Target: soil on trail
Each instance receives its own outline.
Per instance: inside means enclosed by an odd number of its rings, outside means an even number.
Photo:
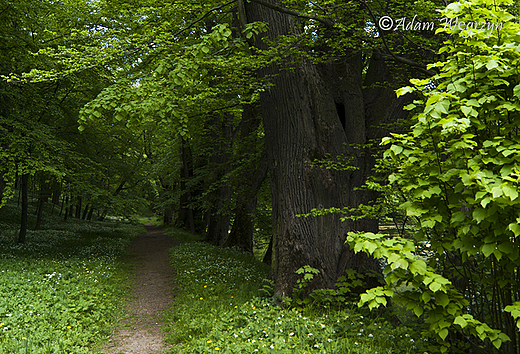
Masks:
[[[114,334],[109,343],[105,345],[102,352],[108,354],[142,354],[161,353],[170,348],[163,343],[163,335],[161,329],[160,315],[168,306],[172,299],[173,279],[173,271],[169,264],[168,249],[175,246],[175,240],[171,237],[164,234],[160,228],[147,224],[147,233],[142,234],[128,247],[127,252],[133,262],[138,263],[135,271],[136,279],[133,289],[131,300],[127,305],[126,313],[116,329]]]

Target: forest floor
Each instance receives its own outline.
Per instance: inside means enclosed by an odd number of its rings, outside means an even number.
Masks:
[[[109,343],[105,344],[102,353],[111,354],[142,354],[161,353],[166,351],[170,348],[163,343],[162,325],[160,318],[164,310],[166,310],[172,299],[173,283],[173,271],[170,265],[168,252],[169,248],[175,246],[176,242],[172,237],[164,234],[160,228],[147,224],[147,232],[139,235],[127,249],[127,253],[130,257],[130,261],[138,264],[135,270],[135,279],[130,299],[127,305],[125,314],[119,323]]]

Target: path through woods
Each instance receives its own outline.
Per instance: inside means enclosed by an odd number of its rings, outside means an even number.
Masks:
[[[163,335],[161,328],[160,316],[172,300],[173,278],[173,270],[169,265],[168,249],[175,245],[175,240],[170,236],[164,234],[160,228],[147,224],[147,232],[138,236],[126,251],[133,262],[137,263],[135,283],[133,287],[133,296],[127,306],[126,312],[110,342],[104,346],[102,353],[111,354],[143,354],[160,353],[165,351],[169,348],[163,342]]]

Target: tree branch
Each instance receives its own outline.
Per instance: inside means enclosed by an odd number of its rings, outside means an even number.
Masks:
[[[356,0],[365,6],[368,10],[377,29],[383,41],[383,43],[387,51],[394,60],[401,63],[411,66],[415,68],[421,72],[430,76],[433,76],[437,73],[427,69],[422,65],[414,61],[397,55],[390,49],[386,40],[385,34],[383,30],[379,26],[379,24],[372,10],[368,4],[363,0]]]
[[[333,27],[335,22],[330,19],[318,17],[288,9],[274,4],[269,3],[263,0],[251,0],[251,1],[279,12],[302,18],[314,20],[322,23],[328,27]]]
[[[176,36],[181,33],[192,27],[194,25],[201,21],[211,14],[211,13],[231,4],[237,1],[238,0],[232,0],[220,5],[215,7],[209,10],[203,15],[194,21],[192,22],[186,27],[174,33],[173,36]]]

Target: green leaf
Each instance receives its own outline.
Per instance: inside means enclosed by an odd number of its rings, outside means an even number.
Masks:
[[[518,237],[520,234],[520,225],[517,223],[512,223],[508,225],[508,229],[514,233],[515,237]]]
[[[397,97],[399,97],[405,95],[405,94],[414,92],[414,89],[412,87],[408,86],[404,87],[403,87],[396,90]]]
[[[478,223],[479,223],[486,218],[487,212],[485,209],[481,208],[475,208],[475,209],[472,214],[473,215],[473,219]]]
[[[369,254],[373,254],[374,251],[378,248],[378,244],[375,242],[369,241],[371,240],[366,240],[363,244],[365,249]]]
[[[442,338],[440,339],[445,340],[448,334],[448,330],[449,329],[446,328],[442,329],[442,330],[438,332],[438,335]]]
[[[442,292],[440,292],[435,294],[436,303],[440,304],[441,306],[446,307],[449,303],[449,299],[448,295]]]
[[[496,60],[490,59],[492,60],[488,60],[486,64],[486,68],[489,70],[491,70],[499,66],[498,62]]]
[[[483,253],[486,258],[490,256],[495,250],[496,249],[496,245],[494,244],[484,244],[481,248],[482,253]]]
[[[514,96],[519,97],[520,97],[520,84],[519,84],[515,86],[513,90],[513,92]]]
[[[440,290],[442,286],[442,285],[435,281],[433,281],[433,282],[429,284],[429,288],[434,292],[436,292]]]
[[[461,110],[467,118],[471,113],[472,113],[473,109],[472,107],[465,106],[461,106]]]
[[[460,326],[461,328],[465,328],[467,326],[467,322],[465,318],[462,316],[458,316],[454,321],[453,323]]]
[[[427,270],[426,262],[420,259],[416,259],[418,260],[413,261],[410,266],[410,272],[411,270],[412,274],[416,274],[425,275]]]
[[[393,145],[390,147],[390,151],[391,150],[397,155],[398,155],[403,151],[403,147],[397,145]]]
[[[507,196],[513,201],[518,198],[518,194],[517,189],[512,186],[508,183],[505,184],[501,186],[504,194]]]

